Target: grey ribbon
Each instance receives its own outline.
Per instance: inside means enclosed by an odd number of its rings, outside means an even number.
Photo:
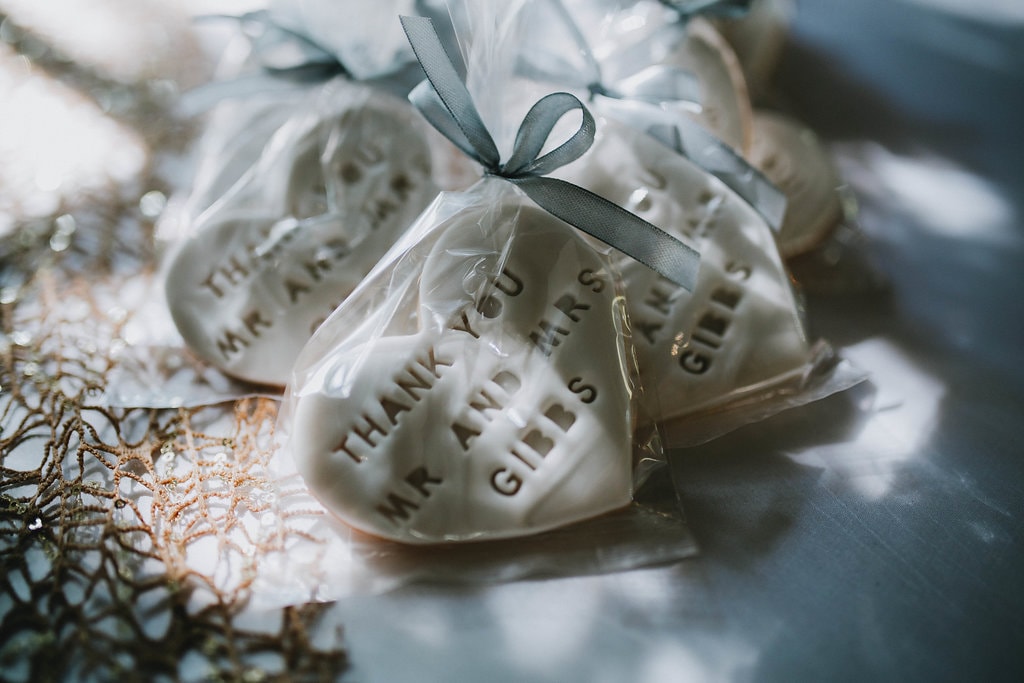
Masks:
[[[239,15],[200,15],[195,20],[229,20],[237,22],[251,45],[254,58],[261,69],[260,73],[244,75],[232,79],[201,85],[187,92],[178,106],[178,113],[188,117],[204,113],[224,99],[281,91],[329,80],[338,77],[355,80],[403,99],[422,78],[422,71],[415,61],[395,66],[386,72],[359,79],[347,68],[336,53],[325,48],[303,33],[283,26],[275,20],[267,10],[258,10]]]
[[[726,18],[737,18],[746,14],[750,8],[751,0],[660,0],[661,4],[677,12],[682,20],[687,20],[698,15]]]
[[[203,15],[196,17],[197,21],[223,19],[237,22],[252,46],[254,56],[261,68],[269,74],[301,81],[316,81],[325,80],[337,75],[348,75],[347,71],[336,55],[319,45],[309,37],[275,22],[267,10],[257,10],[238,15]]]
[[[464,65],[453,64],[457,50],[446,51],[429,19],[422,17],[401,17],[402,26],[428,79],[410,92],[410,100],[437,129],[465,153],[483,166],[488,174],[500,177],[514,184],[543,209],[560,219],[614,247],[691,292],[695,285],[699,266],[699,253],[672,236],[613,203],[571,183],[546,177],[547,173],[582,156],[592,145],[596,128],[593,117],[580,100],[569,93],[554,93],[541,99],[529,110],[519,128],[510,158],[502,164],[498,149],[482,120],[460,74],[465,72]],[[545,154],[539,155],[554,127],[563,116],[578,109],[584,117],[581,126],[567,141]]]
[[[521,57],[516,69],[525,77],[589,89],[592,99],[607,98],[606,105],[620,118],[642,130],[719,179],[759,213],[774,231],[781,229],[786,208],[787,198],[773,183],[739,154],[700,125],[680,114],[669,114],[664,105],[682,102],[700,103],[699,84],[691,73],[669,65],[651,65],[611,85],[602,83],[600,66],[581,31],[560,0],[550,0],[544,7],[554,12],[554,20],[567,29],[584,64],[582,71],[567,64],[559,57],[534,49]],[[681,13],[738,12],[749,3],[744,0],[697,0],[673,3],[663,0]],[[635,102],[646,104],[647,108],[635,106]]]
[[[593,95],[641,100],[655,104],[666,101],[683,101],[700,103],[700,84],[692,73],[672,66],[659,64],[641,67],[629,77],[612,83],[606,82],[598,62],[581,30],[561,0],[547,0],[535,4],[530,10],[540,13],[527,15],[538,25],[534,32],[526,36],[527,46],[519,56],[516,67],[519,74],[526,77],[586,89]],[[560,29],[566,31],[577,56],[582,59],[582,64],[570,64],[560,55],[566,51],[559,43],[559,39],[543,31]],[[555,52],[546,50],[549,44],[555,44]]]
[[[649,121],[643,128],[647,134],[690,160],[695,164],[720,180],[761,215],[772,230],[778,232],[782,226],[788,201],[784,193],[759,171],[736,152],[697,123],[684,117],[674,115],[668,120],[657,121],[658,116],[650,116]],[[645,113],[641,111],[633,115],[639,120],[645,119]],[[626,104],[612,102],[612,108]],[[661,116],[665,112],[650,112]],[[621,118],[628,118],[629,114],[621,114]]]

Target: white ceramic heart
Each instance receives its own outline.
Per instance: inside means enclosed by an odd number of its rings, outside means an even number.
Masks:
[[[701,99],[699,107],[693,108],[689,105],[667,105],[701,124],[717,137],[742,155],[749,149],[752,138],[752,113],[749,95],[741,66],[731,47],[714,26],[706,20],[698,17],[689,21],[686,28],[686,36],[663,61],[692,73],[698,81]]]
[[[431,157],[422,129],[409,107],[387,96],[365,95],[329,117],[315,112],[291,120],[268,144],[259,164],[229,193],[199,217],[196,232],[177,247],[166,274],[166,296],[175,324],[190,347],[201,357],[231,375],[254,382],[285,385],[295,357],[316,328],[350,292],[438,192],[430,177]]]
[[[746,14],[740,17],[721,19],[714,23],[728,41],[742,66],[746,81],[755,96],[767,94],[774,73],[781,59],[786,42],[790,22],[795,10],[792,0],[754,0]]]
[[[702,255],[697,285],[690,294],[642,265],[623,256],[619,261],[638,357],[646,411],[655,421],[675,418],[734,401],[801,370],[808,361],[810,352],[797,303],[771,232],[764,220],[720,181],[646,136],[606,122],[593,149],[564,173],[572,181],[610,199],[697,248]]]
[[[419,246],[400,259],[413,264],[419,277],[384,276],[382,281],[405,282],[367,311],[359,300],[378,295],[376,284],[358,290],[320,330],[300,356],[286,414],[289,449],[310,488],[329,509],[350,525],[371,534],[408,543],[432,543],[500,538],[530,534],[598,515],[629,503],[632,489],[631,438],[632,421],[619,307],[607,260],[567,225],[522,200],[505,181],[486,180],[469,192],[481,194],[479,201],[434,228]]]
[[[822,242],[841,221],[843,212],[839,190],[842,182],[827,152],[811,130],[790,117],[775,112],[757,111],[754,120],[754,139],[750,155],[751,163],[757,167],[784,192],[787,198],[787,212],[778,236],[779,249],[783,256],[788,258],[810,250]]]

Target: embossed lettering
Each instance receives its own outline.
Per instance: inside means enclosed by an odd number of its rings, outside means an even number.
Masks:
[[[331,262],[327,259],[322,258],[303,262],[303,266],[306,271],[315,282],[319,282],[322,278],[324,273],[330,271],[332,267]]]
[[[225,359],[229,359],[232,354],[240,352],[242,348],[246,347],[250,344],[244,337],[240,336],[232,330],[227,330],[222,337],[217,340],[216,344],[218,349]]]
[[[385,397],[380,400],[381,409],[382,408],[390,423],[393,425],[397,424],[398,415],[402,412],[410,411],[412,407],[386,397]]]
[[[505,468],[501,468],[493,472],[490,480],[492,488],[500,494],[507,496],[514,496],[522,487],[523,481],[520,477]]]
[[[718,287],[712,292],[711,301],[731,310],[735,309],[742,297],[742,292],[724,287]]]
[[[716,314],[712,312],[706,312],[701,317],[698,323],[698,328],[718,337],[723,337],[725,334],[729,325],[729,319]]]
[[[524,284],[522,280],[506,268],[503,268],[499,277],[494,280],[495,287],[509,296],[514,297],[519,295],[524,290]]]
[[[564,406],[556,403],[549,407],[544,414],[546,418],[558,426],[562,431],[567,432],[575,422],[576,418],[575,414],[567,410]]]
[[[348,439],[351,434],[344,434],[338,444],[332,449],[332,452],[342,452],[349,456],[357,464],[364,462],[365,458],[352,450],[348,447]]]
[[[399,378],[396,383],[405,393],[415,400],[420,400],[420,395],[416,390],[429,390],[433,385],[429,379],[420,377],[411,366],[405,369],[407,376],[412,378],[411,380],[407,378]]]
[[[247,314],[243,321],[246,328],[254,337],[259,337],[258,327],[268,328],[272,327],[272,322],[263,317],[261,312],[258,310],[254,310]]]
[[[217,274],[216,270],[209,274],[201,283],[201,285],[209,289],[217,298],[221,298],[225,293],[215,284],[214,279]]]
[[[476,306],[476,310],[488,319],[493,319],[500,315],[503,309],[503,304],[500,299],[494,296],[488,295],[481,299]]]
[[[210,273],[201,283],[219,298],[225,294],[224,285],[233,286],[241,283],[249,275],[249,271],[239,260],[238,256],[231,256],[227,261],[226,265],[221,265],[216,267]],[[218,276],[227,283],[216,284],[215,280]]]
[[[431,373],[434,377],[438,378],[442,377],[438,370],[438,366],[451,367],[452,361],[437,358],[434,347],[428,347],[427,361],[419,360],[417,362]]]
[[[501,371],[492,378],[492,381],[506,391],[510,395],[516,392],[521,386],[521,381],[516,375],[509,371]]]
[[[554,325],[543,319],[539,324],[541,328],[541,332],[534,331],[530,333],[530,339],[539,350],[547,356],[550,356],[555,347],[559,346],[561,342],[560,336],[568,336],[569,330]]]
[[[389,493],[387,499],[387,503],[376,506],[377,511],[392,523],[397,525],[399,520],[408,520],[410,515],[410,510],[418,510],[419,506],[407,499],[393,493]]]
[[[645,305],[654,309],[660,313],[667,316],[671,313],[671,304],[675,297],[676,293],[667,291],[656,285],[649,290],[648,297],[644,300]]]
[[[383,437],[387,437],[388,431],[375,422],[372,418],[365,414],[360,415],[365,424],[361,426],[357,424],[351,428],[352,433],[359,437],[368,445],[372,447],[376,446],[377,442],[372,439],[373,435],[377,434]]]
[[[606,284],[606,280],[601,274],[589,269],[585,269],[578,274],[578,282],[583,285],[590,288],[593,293],[601,293],[605,288]]]
[[[464,451],[468,451],[472,440],[481,435],[480,431],[464,425],[458,422],[456,422],[451,425],[452,430]]]
[[[549,454],[554,447],[554,442],[543,434],[540,430],[536,429],[528,433],[521,441],[528,446],[534,451],[543,457]]]
[[[425,498],[430,498],[431,492],[427,486],[431,484],[437,486],[442,484],[443,480],[439,478],[431,476],[426,467],[418,467],[405,477],[405,482],[416,490]]]
[[[462,310],[461,315],[461,321],[454,324],[452,329],[470,334],[474,339],[479,339],[479,334],[475,331],[472,328],[466,312]]]
[[[522,454],[514,448],[509,452],[516,458],[521,462],[527,466],[531,470],[536,470],[537,466],[528,458]]]
[[[680,367],[691,374],[700,375],[707,371],[711,365],[711,360],[706,356],[692,350],[687,350],[680,355],[679,360]]]
[[[304,294],[310,292],[311,288],[304,283],[291,278],[287,278],[284,283],[289,297],[290,302],[294,304],[298,301],[300,294]]]
[[[580,400],[586,404],[590,404],[594,402],[598,396],[597,389],[592,385],[583,383],[583,377],[574,377],[569,381],[568,386],[569,390],[580,396]]]
[[[592,307],[588,304],[581,304],[572,294],[565,294],[555,302],[554,306],[568,317],[574,322],[578,322],[582,319],[575,311],[587,310]]]
[[[725,271],[730,274],[737,275],[740,280],[746,280],[750,278],[752,274],[752,269],[747,265],[734,261],[732,261],[725,265]]]
[[[485,390],[478,391],[478,398],[471,400],[469,404],[470,408],[477,411],[486,418],[490,419],[486,411],[501,411],[504,406],[500,403]]]

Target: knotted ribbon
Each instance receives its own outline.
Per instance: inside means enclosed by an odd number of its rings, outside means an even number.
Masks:
[[[539,100],[528,112],[520,125],[510,158],[502,164],[496,144],[483,122],[459,71],[465,73],[464,65],[454,64],[458,50],[446,51],[430,18],[402,16],[401,23],[427,78],[410,93],[409,98],[429,122],[462,151],[482,165],[487,173],[513,183],[542,208],[558,218],[612,246],[690,291],[695,287],[699,265],[699,253],[665,232],[615,204],[573,184],[545,176],[550,172],[582,156],[593,144],[596,127],[593,117],[580,100],[569,93],[554,93]],[[554,127],[564,115],[576,109],[582,113],[582,124],[569,139],[546,154],[540,154]]]
[[[422,79],[422,71],[412,56],[383,65],[358,65],[363,68],[350,68],[336,51],[322,45],[305,32],[283,24],[268,10],[255,10],[238,15],[224,14],[210,14],[196,17],[196,21],[227,20],[237,22],[251,47],[253,59],[260,72],[202,85],[189,91],[179,106],[179,113],[189,116],[205,112],[221,100],[289,89],[298,85],[319,83],[338,77],[360,82],[402,98]],[[415,3],[419,11],[437,12],[437,8],[421,0]]]
[[[243,14],[238,18],[243,31],[251,44],[254,57],[262,69],[271,75],[311,81],[325,80],[337,75],[349,75],[348,71],[337,56],[318,44],[309,37],[275,22],[268,10],[258,10]]]
[[[564,27],[575,44],[576,52],[584,61],[584,69],[573,68],[555,55],[544,53],[537,58],[528,53],[521,58],[517,66],[518,72],[529,78],[585,88],[590,92],[592,102],[605,97],[605,104],[620,118],[640,129],[719,179],[759,213],[773,230],[778,231],[783,223],[787,200],[782,192],[739,154],[696,122],[665,107],[670,104],[688,102],[700,104],[699,83],[691,73],[670,65],[650,65],[613,84],[607,85],[602,82],[601,68],[586,39],[560,0],[551,0],[546,7],[554,12],[553,19]],[[731,17],[745,10],[746,0],[694,0],[688,3],[663,1],[684,15],[729,11]]]

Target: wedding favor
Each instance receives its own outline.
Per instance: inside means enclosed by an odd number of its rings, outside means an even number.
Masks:
[[[793,0],[747,0],[744,4],[749,5],[749,11],[715,20],[716,27],[729,43],[741,64],[746,81],[755,102],[767,94],[774,74],[781,58],[787,35],[790,18],[794,11]]]
[[[751,140],[752,116],[749,97],[740,65],[731,48],[714,26],[705,19],[698,17],[686,22],[685,37],[671,53],[663,59],[663,63],[670,64],[691,72],[697,77],[700,87],[699,109],[690,116],[705,127],[718,138],[740,153],[748,151]]]
[[[741,138],[747,137],[748,124],[733,127],[732,147],[711,131],[722,101],[708,86],[731,81],[728,110],[740,113],[732,120],[748,122],[750,106],[738,70],[725,66],[735,61],[710,24],[699,16],[686,15],[681,8],[669,13],[660,5],[638,1],[625,10],[600,1],[590,8],[573,2],[570,7],[559,0],[536,0],[524,11],[523,23],[544,28],[530,32],[519,57],[521,74],[536,81],[589,91],[589,105],[595,113],[650,135],[722,181],[762,216],[774,231],[782,225],[786,201],[782,192],[744,158]],[[730,16],[734,9],[713,3],[695,3],[708,12],[718,9]],[[592,14],[604,7],[604,21],[597,21]],[[589,38],[583,33],[589,25],[597,36]],[[643,28],[622,29],[622,24]],[[685,25],[677,15],[685,15]]]
[[[617,261],[625,281],[625,293],[648,411],[662,422],[770,393],[771,387],[806,371],[813,357],[793,290],[778,253],[772,232],[761,217],[722,183],[643,134],[602,121],[600,137],[588,155],[564,171],[566,177],[614,201],[647,220],[692,243],[701,253],[701,266],[696,286],[691,294],[627,259]]]
[[[298,358],[279,426],[287,450],[313,494],[349,526],[379,537],[416,545],[524,536],[567,525],[630,505],[633,490],[661,452],[644,440],[635,444],[635,366],[616,273],[607,247],[584,237],[584,231],[618,246],[682,286],[691,286],[698,262],[693,250],[613,203],[545,174],[584,155],[593,141],[594,120],[580,100],[567,93],[548,94],[534,104],[519,125],[512,151],[504,159],[463,79],[466,70],[453,62],[429,20],[403,17],[403,25],[428,78],[409,96],[427,119],[484,168],[488,176],[462,193],[442,193],[353,293],[318,330]],[[576,132],[548,152],[548,138],[568,113],[583,115]],[[485,70],[473,83],[491,93],[502,83]],[[491,41],[473,44],[493,49]]]
[[[267,384],[286,384],[294,358],[317,326],[342,301],[438,191],[431,177],[431,157],[421,122],[407,104],[391,96],[339,79],[307,99],[308,111],[291,117],[269,140],[258,163],[228,192],[197,218],[193,234],[178,245],[166,272],[166,294],[171,313],[184,339],[200,357],[236,377]]]
[[[632,489],[631,435],[633,426],[621,316],[613,277],[606,260],[563,222],[533,206],[509,183],[488,179],[469,192],[472,202],[438,224],[391,267],[391,291],[369,311],[360,308],[361,295],[373,296],[375,287],[369,284],[331,318],[300,358],[293,387],[289,447],[310,489],[345,522],[368,533],[405,542],[426,543],[518,536],[561,526],[628,505]],[[419,272],[397,279],[406,266]]]
[[[754,142],[749,156],[752,163],[760,169],[785,193],[787,200],[786,216],[778,236],[779,249],[785,259],[806,252],[820,244],[842,220],[843,212],[840,191],[842,183],[827,152],[812,131],[788,116],[768,111],[757,111],[754,120]]]
[[[636,92],[649,101],[656,101],[666,110],[694,121],[740,154],[744,154],[750,146],[752,118],[749,96],[741,65],[731,47],[712,23],[701,15],[701,7],[709,3],[680,3],[677,10],[671,2],[604,0],[549,0],[563,3],[600,64],[603,84],[615,94]],[[652,84],[665,81],[665,75],[656,73],[657,68],[676,70],[679,74],[672,79],[678,83],[685,73],[692,82],[684,90],[678,87],[677,98],[651,88]],[[550,50],[557,54],[559,46],[553,45]]]
[[[348,294],[438,192],[439,184],[460,183],[459,174],[471,165],[418,117],[406,99],[415,62],[396,18],[403,1],[384,2],[372,7],[360,2],[331,3],[315,0],[298,4],[277,1],[270,9],[237,18],[252,45],[235,78],[226,77],[196,99],[220,98],[213,111],[191,195],[178,220],[186,224],[171,248],[165,271],[167,304],[181,336],[197,356],[233,377],[268,385],[285,385],[297,353],[315,329]],[[350,29],[347,18],[378,29],[370,36]]]

